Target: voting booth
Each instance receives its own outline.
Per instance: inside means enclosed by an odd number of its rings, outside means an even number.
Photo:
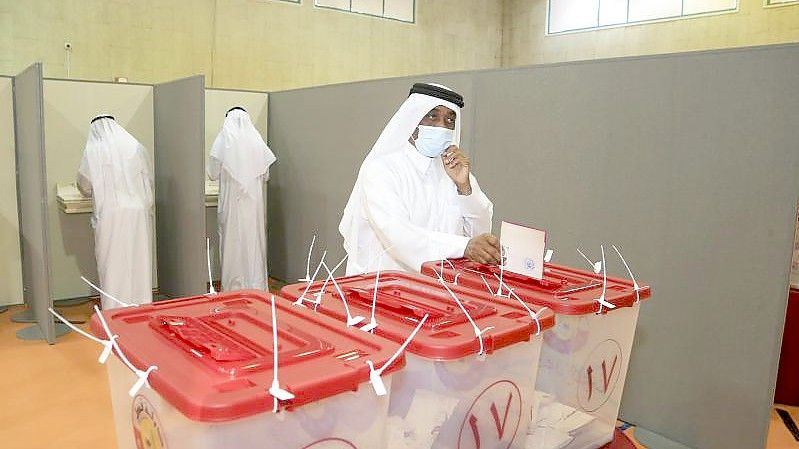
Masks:
[[[0,76],[0,191],[5,198],[0,203],[0,276],[4,279],[0,286],[0,312],[7,305],[18,304],[22,302],[22,280],[17,198],[15,150],[13,91],[13,77]]]
[[[159,150],[156,155],[156,207],[159,212],[156,226],[159,243],[158,251],[160,288],[162,294],[169,297],[180,297],[208,292],[209,277],[208,272],[206,238],[211,239],[211,263],[213,280],[218,280],[219,270],[216,207],[218,196],[218,185],[208,180],[205,169],[208,153],[215,137],[221,127],[225,112],[232,106],[248,107],[257,129],[265,133],[266,125],[267,94],[259,92],[211,89],[205,89],[205,77],[195,76],[154,86],[156,127],[155,142]]]
[[[56,300],[82,298],[98,294],[80,279],[82,275],[93,281],[97,280],[94,231],[90,222],[94,210],[92,198],[83,196],[76,186],[78,171],[84,152],[92,118],[102,114],[113,116],[116,122],[142,144],[152,165],[155,155],[153,104],[153,89],[151,85],[124,83],[45,79],[43,83],[45,149],[47,169],[47,206],[50,219],[48,231],[49,237],[50,266],[53,288],[52,296]],[[152,234],[152,270],[153,288],[157,289],[156,237]],[[119,298],[127,301],[134,298]]]
[[[384,365],[396,352],[398,345],[388,340],[347,329],[331,318],[292,305],[284,299],[276,298],[272,309],[269,296],[259,291],[239,291],[232,293],[185,298],[146,306],[108,311],[92,318],[91,329],[99,338],[108,339],[108,330],[117,336],[118,348],[108,362],[108,372],[119,449],[167,448],[178,449],[266,449],[305,448],[368,449],[385,448],[385,424],[391,393],[378,397],[369,385],[370,372],[365,360]],[[390,388],[395,371],[403,367],[405,358],[399,356],[383,374],[383,380]],[[291,394],[291,399],[276,401],[269,393],[275,379],[279,379],[279,385]],[[150,370],[147,386],[131,391],[138,378],[128,365],[140,371]],[[277,341],[277,370],[274,363],[275,349],[273,338]]]

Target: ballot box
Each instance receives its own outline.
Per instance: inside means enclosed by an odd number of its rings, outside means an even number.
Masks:
[[[590,449],[597,448],[611,441],[621,402],[639,310],[639,301],[650,297],[650,288],[646,285],[635,290],[633,282],[609,277],[605,287],[605,301],[615,308],[609,308],[599,303],[603,288],[603,275],[553,264],[545,264],[542,280],[500,271],[499,267],[479,264],[462,259],[424,263],[421,272],[434,278],[442,277],[445,282],[476,290],[498,299],[508,295],[508,287],[523,301],[548,308],[556,313],[556,326],[544,335],[536,384],[537,411],[531,424],[528,444],[538,449]],[[503,288],[498,287],[502,278]]]
[[[377,281],[374,273],[337,279],[335,283],[296,284],[284,287],[280,295],[340,321],[398,343],[405,342],[414,330],[419,329],[406,348],[406,367],[393,376],[387,435],[387,446],[392,449],[449,449],[503,448],[522,449],[529,421],[542,334],[554,325],[554,314],[534,306],[528,312],[519,302],[486,300],[480,293],[454,286],[445,286],[434,279],[418,274],[382,272]]]
[[[274,381],[272,318],[270,297],[259,291],[238,291],[160,302],[150,305],[102,312],[111,334],[116,335],[121,352],[136,369],[144,371],[153,365],[158,367],[149,374],[149,384],[130,397],[129,390],[137,378],[116,353],[107,362],[119,449],[362,449],[385,448],[385,426],[390,395],[377,396],[369,384],[370,369],[365,360],[384,363],[399,349],[397,344],[379,337],[347,329],[337,321],[276,298],[276,317],[278,333],[278,387],[293,395],[292,399],[277,401],[269,391]],[[404,357],[398,357],[383,374],[383,382],[390,387],[393,373],[404,366]],[[108,338],[103,324],[95,314],[90,329],[100,338]]]

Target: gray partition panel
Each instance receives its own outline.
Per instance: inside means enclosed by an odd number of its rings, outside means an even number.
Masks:
[[[697,449],[759,448],[764,446],[784,319],[799,180],[799,82],[799,47],[793,47],[608,61],[517,70],[479,76],[478,147],[496,153],[493,162],[483,154],[477,168],[485,189],[493,195],[498,219],[520,220],[549,230],[560,261],[581,265],[576,244],[598,257],[600,244],[619,244],[641,279],[653,284],[654,298],[643,306],[621,417]],[[608,262],[621,275],[624,266],[614,257]]]
[[[696,449],[761,448],[765,444],[784,317],[799,184],[799,84],[799,45],[785,46],[587,62],[440,76],[443,82],[456,79],[468,83],[467,101],[474,117],[465,142],[473,149],[474,173],[495,204],[495,218],[528,223],[548,230],[556,261],[583,267],[576,246],[599,258],[599,244],[618,244],[639,278],[653,286],[654,296],[642,308],[622,409],[623,418]],[[340,249],[336,227],[360,160],[402,98],[409,79],[368,82],[270,94],[270,142],[280,159],[270,187],[271,214],[270,253],[275,273],[291,280],[304,274],[304,259],[312,231],[317,228],[329,249]],[[610,271],[623,275],[623,266],[608,252]]]
[[[291,282],[305,275],[308,247],[314,234],[318,233],[315,260],[327,249],[329,262],[338,262],[345,254],[337,228],[342,212],[353,186],[361,162],[388,121],[406,97],[412,84],[418,80],[442,83],[465,94],[467,105],[464,111],[462,146],[467,152],[471,149],[471,129],[474,107],[470,103],[472,78],[464,73],[416,78],[403,78],[299,90],[281,93],[269,99],[269,145],[277,157],[268,186],[269,202],[268,241],[271,276]]]
[[[54,320],[47,309],[52,306],[49,279],[48,226],[45,153],[44,147],[42,68],[42,64],[37,62],[15,77],[13,81],[17,175],[17,195],[19,216],[23,280],[23,292],[25,303],[32,311],[44,339],[51,344],[55,342]]]
[[[154,86],[156,207],[156,228],[159,288],[163,294],[174,297],[205,293],[207,283],[205,247],[206,224],[203,150],[204,146],[204,76],[196,76]]]

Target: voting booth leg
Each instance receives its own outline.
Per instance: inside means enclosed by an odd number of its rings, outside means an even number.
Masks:
[[[93,299],[89,297],[80,297],[76,298],[71,298],[59,300],[53,300],[54,307],[68,307],[80,305],[90,302]]]
[[[36,323],[37,321],[34,311],[30,308],[29,308],[11,316],[11,321],[19,323]]]

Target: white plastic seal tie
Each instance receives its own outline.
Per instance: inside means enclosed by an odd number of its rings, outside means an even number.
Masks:
[[[449,259],[443,258],[442,258],[440,262],[440,273],[434,269],[438,277],[444,278],[445,271],[444,266],[445,261],[452,269],[454,273],[455,271],[456,273],[453,281],[457,286],[457,269],[454,265]]]
[[[607,275],[605,263],[605,258],[604,247],[605,246],[601,245],[602,256],[603,278],[603,284],[601,296],[596,300],[599,302],[600,306],[598,314],[602,314],[602,306],[606,307],[609,309],[614,309],[616,306],[610,303],[605,300],[607,283]]]
[[[294,398],[293,394],[279,387],[278,376],[278,336],[276,315],[275,300],[274,295],[271,295],[271,304],[273,343],[273,381],[268,391],[275,399],[273,409],[273,413],[276,413],[278,409],[278,401],[287,401]]]
[[[447,285],[443,278],[439,277],[439,281],[445,288],[450,295],[460,308],[467,318],[471,325],[474,331],[475,335],[478,340],[479,344],[479,349],[478,356],[483,356],[485,351],[483,339],[481,335],[489,330],[494,328],[494,325],[481,330],[469,314],[465,308],[462,303]]]
[[[515,292],[512,288],[508,287],[509,289],[509,295],[513,296],[526,310],[529,314],[531,318],[536,323],[537,329],[535,336],[541,334],[541,324],[539,319],[541,315],[548,307],[541,307],[538,312],[533,312],[529,307]]]
[[[372,361],[366,361],[370,369],[370,382],[378,396],[383,396],[387,394],[387,390],[380,376],[399,356],[405,349],[421,328],[429,316],[430,315],[426,314],[419,322],[415,328],[389,360],[379,369],[375,369],[374,365]]]
[[[603,261],[599,261],[595,262],[591,261],[578,247],[577,249],[578,253],[586,260],[593,270],[595,274],[597,274],[602,270],[603,266]]]
[[[371,314],[370,321],[359,329],[365,332],[372,332],[378,325],[376,321],[375,313],[376,309],[376,303],[379,285],[379,281],[381,269],[382,261],[382,253],[381,253],[377,263],[377,269],[375,277],[371,310]]]
[[[499,293],[499,289],[503,286],[508,290],[510,290],[510,286],[507,285],[500,277],[495,274],[494,273],[494,277],[498,280],[499,283],[498,290]],[[497,296],[505,298],[510,298],[510,292],[506,295],[497,293]]]
[[[634,289],[636,296],[635,304],[636,303],[640,302],[640,287],[637,282],[628,264],[617,247],[614,245],[612,245],[613,248],[619,256],[628,272],[629,275],[633,282]]]
[[[322,298],[329,282],[329,281],[334,279],[334,274],[338,269],[347,259],[349,255],[345,255],[336,265],[331,271],[323,259],[320,263],[320,267],[324,267],[328,273],[328,275],[325,280],[319,292],[315,293],[314,296],[316,296],[316,301],[314,301],[315,306],[321,305]]]
[[[554,253],[554,250],[552,249],[547,249],[544,256],[544,262],[549,263],[551,260]]]
[[[103,346],[104,348],[98,359],[99,364],[104,364],[109,357],[113,348],[113,340],[119,337],[116,335],[109,335],[109,340],[104,340],[96,337],[86,332],[79,328],[59,314],[51,307],[47,309],[48,311],[72,330],[85,337]]]
[[[313,250],[316,239],[316,234],[314,234],[310,245],[306,265],[306,273],[304,278],[298,279],[299,282],[310,282],[311,278],[310,273],[310,262],[312,255]]]
[[[500,250],[501,254],[499,267],[500,269],[500,273],[498,279],[499,283],[498,286],[497,291],[494,295],[501,297],[505,297],[502,293],[504,273],[505,262],[507,255],[506,256],[507,251],[505,246],[500,245]]]
[[[136,370],[135,373],[138,379],[130,389],[128,393],[130,397],[135,397],[136,395],[145,384],[149,387],[148,378],[151,372],[158,369],[157,366],[149,366],[146,371]]]
[[[135,303],[128,303],[120,300],[109,294],[91,282],[83,276],[81,276],[81,279],[90,286],[97,291],[102,295],[107,297],[113,301],[124,307],[137,307],[140,305]]]
[[[365,319],[363,316],[352,316],[352,315],[345,296],[339,286],[337,282],[333,276],[333,272],[323,263],[324,267],[328,271],[329,275],[328,279],[332,281],[335,289],[337,293],[340,297],[344,306],[346,314],[346,323],[347,327],[353,326],[359,323]],[[319,301],[321,302],[321,295],[324,291],[323,289],[320,293]]]
[[[137,380],[128,392],[130,397],[134,397],[145,384],[149,387],[148,378],[151,372],[157,370],[157,366],[151,365],[144,371],[137,369],[122,352],[117,342],[117,338],[111,338],[111,342],[114,350],[124,365],[135,374],[138,379]],[[107,336],[115,335],[111,331],[109,326],[98,307],[95,304],[94,309],[103,328]]]
[[[480,275],[480,276],[484,283],[488,291],[492,296],[495,295],[495,294],[489,284],[485,277],[481,274]]]
[[[303,306],[303,302],[307,293],[319,272],[322,266],[322,262],[323,262],[328,252],[324,251],[321,258],[320,263],[317,267],[312,277],[308,281],[306,286],[303,292],[297,300],[292,303],[298,306]]]
[[[209,283],[209,290],[208,294],[213,295],[217,294],[213,285],[213,282],[211,266],[210,240],[210,238],[206,237],[206,243],[207,263],[207,267]]]

